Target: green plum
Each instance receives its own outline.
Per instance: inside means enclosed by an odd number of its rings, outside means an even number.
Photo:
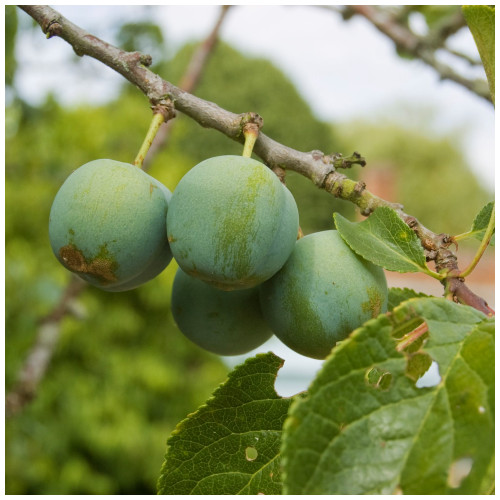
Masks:
[[[298,210],[293,196],[272,171],[260,162],[247,157],[227,155],[208,159],[195,166],[183,177],[174,191],[167,216],[167,228],[168,238],[173,255],[181,268],[187,273],[222,289],[231,290],[251,288],[271,277],[283,266],[294,247],[298,231]]]
[[[260,285],[260,299],[263,316],[277,337],[292,350],[311,358],[324,359],[335,345],[368,320],[377,316],[387,310],[388,288],[383,270],[354,253],[336,230],[329,230],[308,235],[297,241],[293,252],[283,268],[268,281]]]
[[[75,170],[63,184],[56,195],[51,209],[49,221],[49,235],[53,252],[61,264],[96,287],[109,291],[122,291],[134,288],[152,279],[166,267],[172,258],[166,234],[165,223],[171,193],[164,185],[137,167],[129,164],[107,159],[100,159],[88,163]]]
[[[185,273],[179,268],[176,273],[172,291],[171,306],[174,319],[182,333],[193,342],[206,350],[221,355],[237,355],[246,353],[260,346],[273,335],[264,320],[260,309],[258,292],[256,288],[250,289],[227,291],[215,288],[204,282]]]

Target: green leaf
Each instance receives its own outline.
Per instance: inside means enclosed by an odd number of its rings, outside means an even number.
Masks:
[[[405,301],[411,298],[426,297],[431,297],[425,293],[417,292],[413,289],[405,288],[390,287],[389,289],[388,300],[388,311],[392,311],[396,306]]]
[[[459,305],[441,298],[416,298],[404,302],[389,315],[383,315],[366,323],[332,351],[309,389],[306,397],[293,403],[284,426],[282,453],[285,494],[480,494],[491,488],[491,464],[494,452],[494,320],[469,307]],[[405,324],[423,322],[427,324],[428,338],[418,352],[398,351],[394,333],[407,330]],[[431,359],[440,374],[429,381],[420,377]]]
[[[461,8],[457,5],[424,5],[417,8],[424,16],[428,26],[432,30],[436,30],[440,28],[449,22],[449,18],[455,14],[457,9]]]
[[[487,77],[493,104],[495,103],[495,11],[494,7],[483,5],[469,5],[463,7],[463,13],[478,49]]]
[[[484,237],[485,231],[489,223],[494,206],[494,202],[490,202],[483,207],[476,217],[474,221],[470,232],[471,236],[473,236],[477,239],[481,241]],[[490,245],[494,246],[494,234],[490,240]]]
[[[427,272],[426,261],[422,246],[417,236],[400,218],[394,210],[388,207],[379,207],[366,219],[357,223],[350,222],[338,213],[334,214],[335,225],[345,242],[357,253],[365,259],[390,271],[405,272]]]
[[[283,360],[272,353],[266,353],[248,359],[229,374],[228,380],[219,387],[205,404],[179,424],[167,442],[168,447],[158,483],[158,494],[280,494],[282,488],[280,472],[280,457],[279,452],[283,423],[293,399],[279,397],[273,388],[278,369],[283,365]]]

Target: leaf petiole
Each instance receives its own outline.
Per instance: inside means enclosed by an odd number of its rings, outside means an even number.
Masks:
[[[422,267],[422,272],[440,281],[444,279],[446,276],[445,274],[441,274],[431,270],[428,266],[427,263],[423,269]]]
[[[485,251],[488,246],[495,229],[495,209],[493,205],[492,209],[489,222],[479,248],[474,258],[470,264],[465,270],[460,273],[459,277],[464,278],[470,274],[475,268]]]
[[[453,237],[453,240],[457,242],[461,240],[468,239],[472,237],[473,237],[474,233],[478,231],[471,231],[473,230],[457,235]]]

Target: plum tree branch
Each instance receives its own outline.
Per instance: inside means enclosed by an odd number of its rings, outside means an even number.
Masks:
[[[87,55],[100,61],[123,76],[142,91],[154,105],[166,99],[170,99],[174,102],[175,108],[188,116],[204,127],[214,129],[243,144],[244,140],[242,129],[248,114],[236,114],[221,108],[216,104],[199,98],[175,86],[147,68],[144,63],[151,63],[150,57],[136,52],[126,52],[99,39],[69,21],[51,7],[45,6],[19,6],[40,24],[43,31],[50,36],[57,36],[67,41],[78,55]],[[319,187],[324,188],[327,177],[332,176],[329,181],[336,180],[341,181],[344,176],[335,172],[334,163],[338,163],[342,155],[336,154],[327,157],[320,152],[303,153],[285,146],[260,133],[254,151],[271,167],[278,166],[295,171],[309,178]],[[382,202],[395,208],[399,205],[386,202]]]
[[[472,306],[490,315],[491,311],[484,300],[469,290],[462,279],[458,278],[458,267],[456,255],[448,248],[452,240],[447,235],[436,234],[426,228],[415,218],[403,212],[401,205],[384,200],[368,191],[363,183],[353,181],[337,171],[339,160],[343,164],[341,155],[337,154],[326,155],[319,151],[301,152],[280,144],[261,132],[255,144],[254,151],[271,169],[281,168],[294,171],[308,178],[319,188],[323,189],[337,197],[354,203],[360,208],[362,215],[368,215],[379,206],[387,206],[396,210],[400,216],[415,232],[420,239],[429,260],[435,260],[437,271],[447,270],[447,275],[443,280],[443,284],[447,290],[452,290],[455,299]],[[137,52],[126,52],[107,43],[88,33],[66,19],[58,12],[47,6],[21,6],[21,8],[37,21],[48,36],[59,36],[70,44],[77,54],[91,56],[123,75],[126,79],[139,88],[149,99],[153,105],[165,99],[173,101],[176,109],[190,117],[204,127],[212,128],[239,142],[244,144],[243,126],[248,120],[248,114],[236,114],[223,109],[214,103],[199,98],[175,86],[147,68],[152,59]],[[352,163],[362,163],[365,159],[353,156]]]

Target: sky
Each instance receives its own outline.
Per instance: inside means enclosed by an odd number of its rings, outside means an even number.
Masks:
[[[319,118],[337,125],[355,119],[376,121],[389,116],[403,123],[417,124],[431,134],[458,133],[459,146],[482,182],[490,188],[494,183],[494,107],[453,82],[440,81],[434,70],[417,60],[403,60],[396,55],[393,44],[363,19],[342,20],[340,16],[321,7],[307,6],[253,6],[234,6],[230,11],[221,30],[221,38],[247,55],[268,58],[288,76]],[[84,102],[101,103],[114,97],[122,78],[104,65],[89,58],[77,59],[66,42],[56,38],[47,41],[40,30],[20,39],[17,47],[18,69],[16,84],[22,97],[32,103],[40,103],[50,90],[66,105]],[[220,6],[167,6],[150,7],[149,12],[163,29],[170,57],[186,42],[203,39],[211,30],[218,15]],[[114,28],[120,20],[128,22],[144,18],[144,9],[136,6],[56,6],[58,10],[71,21],[97,36],[113,43]],[[276,387],[280,395],[287,396],[306,389],[322,362],[299,356],[274,338],[257,351],[270,350],[287,360],[278,377]],[[465,31],[453,39],[454,45],[472,55],[477,54],[472,37]],[[249,355],[227,358],[226,362],[232,366],[243,361]],[[71,71],[68,60],[85,68],[85,73]],[[418,29],[419,21],[417,16],[413,21]],[[484,76],[482,70],[474,76]]]

